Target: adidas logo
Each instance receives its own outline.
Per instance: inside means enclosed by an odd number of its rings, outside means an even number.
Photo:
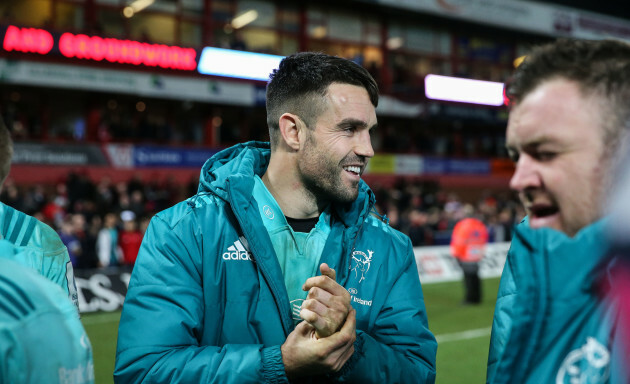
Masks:
[[[224,260],[249,260],[254,261],[251,254],[243,244],[247,245],[247,240],[242,237],[238,239],[240,240],[235,241],[234,244],[228,247],[226,252],[221,255]]]

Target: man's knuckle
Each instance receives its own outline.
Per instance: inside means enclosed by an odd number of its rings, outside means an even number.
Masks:
[[[315,352],[316,357],[320,360],[324,361],[324,364],[329,364],[329,361],[326,359],[329,358],[329,353],[328,351],[324,349],[320,349]]]
[[[353,337],[353,335],[348,334],[344,334],[340,336],[340,339],[341,343],[346,344],[352,342],[354,342]]]

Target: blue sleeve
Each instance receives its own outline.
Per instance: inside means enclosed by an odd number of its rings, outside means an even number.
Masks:
[[[24,265],[32,268],[48,279],[62,288],[66,293],[78,311],[78,296],[73,268],[69,256],[67,249],[56,232],[46,224],[38,221],[31,217],[27,218],[33,222],[33,230],[30,237],[24,246],[20,246],[26,251],[15,256],[15,260]]]
[[[505,350],[513,320],[513,316],[512,311],[515,305],[516,293],[516,288],[513,270],[514,247],[515,242],[513,242],[508,253],[503,271],[501,277],[494,314],[492,327],[487,370],[487,383],[491,383],[495,382],[495,376]]]
[[[212,382],[233,383],[278,383],[287,382],[279,346],[267,347],[251,344],[229,344],[221,346],[198,345],[204,330],[204,314],[200,242],[202,238],[197,227],[188,220],[186,224],[171,226],[157,215],[152,221],[146,233],[133,271],[120,322],[114,378],[116,383],[160,382],[177,383],[203,383]]]
[[[12,260],[0,259],[0,383],[47,383],[58,377],[59,382],[94,383],[92,350],[88,337],[77,315],[76,310],[60,288],[34,271]],[[9,253],[13,252],[7,242],[0,240],[0,252]]]
[[[339,381],[362,383],[435,383],[437,342],[429,330],[421,285],[411,243],[409,242],[404,266],[399,276],[390,276],[395,280],[386,297],[385,301],[372,329],[368,333],[357,329],[357,339],[355,343],[355,353],[342,369],[338,377]]]

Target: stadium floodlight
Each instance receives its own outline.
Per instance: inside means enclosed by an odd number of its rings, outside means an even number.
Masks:
[[[210,47],[203,48],[197,69],[199,73],[209,75],[247,79],[265,81],[269,80],[269,75],[273,70],[278,68],[280,61],[285,57],[276,55],[264,54]]]
[[[504,84],[499,82],[484,81],[430,74],[425,77],[425,94],[428,99],[439,100],[496,106],[504,105],[504,101],[503,92]]]
[[[255,10],[249,10],[245,12],[244,12],[233,19],[231,24],[234,29],[239,29],[254,21],[258,18],[258,12]]]
[[[123,14],[126,18],[130,18],[132,17],[137,13],[141,11],[154,3],[155,0],[135,0],[130,4],[123,9]]]

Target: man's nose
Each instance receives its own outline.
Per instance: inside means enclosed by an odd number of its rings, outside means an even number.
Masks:
[[[535,161],[530,157],[526,155],[521,155],[516,163],[516,169],[510,181],[510,188],[516,191],[521,192],[525,190],[540,187],[542,183],[540,177]]]
[[[357,142],[355,148],[355,153],[360,156],[367,157],[365,158],[370,158],[374,156],[374,152],[371,141],[370,131],[366,129],[359,132]]]

